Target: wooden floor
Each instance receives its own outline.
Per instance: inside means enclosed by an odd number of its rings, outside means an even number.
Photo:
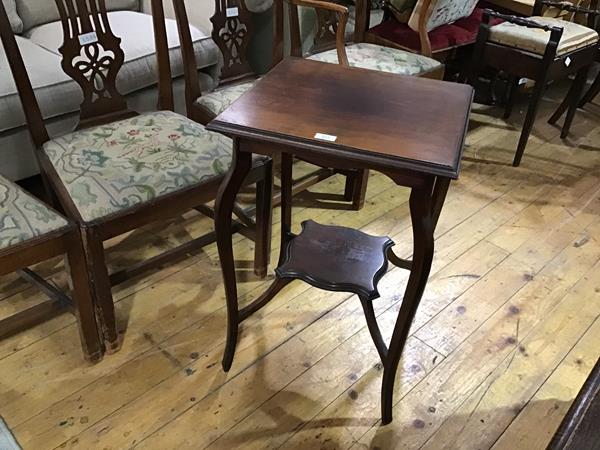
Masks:
[[[478,107],[473,114],[461,179],[452,185],[438,228],[433,270],[398,375],[393,424],[382,428],[379,423],[380,368],[357,298],[341,293],[325,293],[294,282],[266,308],[245,323],[232,370],[226,375],[220,368],[225,332],[224,296],[215,245],[192,257],[114,289],[124,342],[122,350],[93,366],[82,361],[74,319],[67,313],[22,334],[0,342],[0,412],[24,449],[263,449],[270,448],[335,449],[360,448],[459,449],[544,449],[600,353],[600,101],[577,115],[570,140],[560,141],[559,130],[544,123],[559,96],[552,90],[546,98],[521,168],[510,167],[523,114],[506,123],[497,109]],[[411,245],[406,189],[394,187],[389,179],[372,173],[366,206],[360,213],[324,207],[316,195],[300,198],[294,216],[296,229],[304,218],[361,228],[367,232],[392,236],[399,254],[409,257]],[[191,214],[179,220],[135,232],[112,242],[110,256],[114,267],[128,264],[210,229],[211,222]],[[389,334],[400,304],[407,272],[394,268],[383,278],[375,312]],[[13,276],[0,279],[0,316],[42,300],[40,295]],[[250,299],[270,281],[257,281],[251,273],[252,242],[236,235],[236,254],[244,299]],[[44,273],[64,285],[60,260],[44,266]],[[323,182],[315,191],[341,193],[342,180],[335,178]],[[279,216],[275,211],[275,239],[277,243]]]

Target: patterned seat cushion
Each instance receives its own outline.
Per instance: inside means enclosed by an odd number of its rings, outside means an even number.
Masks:
[[[422,14],[426,14],[427,20],[425,27],[428,32],[435,29],[440,26],[454,23],[461,18],[468,17],[472,14],[479,0],[431,0],[425,12],[426,0],[419,0],[414,8],[408,23],[409,27],[415,31],[419,31],[419,26]]]
[[[346,52],[350,66],[379,71],[411,76],[415,76],[429,72],[442,66],[438,61],[424,56],[400,50],[367,43],[357,43],[346,46]],[[330,63],[338,63],[337,51],[334,49],[310,56],[308,59]]]
[[[506,22],[497,25],[490,28],[490,41],[500,44],[542,55],[544,54],[550,37],[550,32],[539,29],[529,28]],[[535,16],[530,19],[542,25],[563,28],[563,33],[557,51],[557,55],[565,54],[586,46],[592,45],[598,42],[598,33],[594,30],[579,24],[556,18]]]
[[[247,82],[231,85],[225,87],[206,94],[202,94],[200,98],[196,100],[196,104],[202,107],[215,115],[215,116],[220,114],[253,86],[256,80]]]
[[[106,125],[74,132],[46,143],[43,148],[56,170],[84,221],[98,219],[223,174],[231,164],[231,141],[222,135],[209,132],[202,126],[178,114],[168,111],[149,113]]]
[[[15,184],[0,175],[0,250],[58,230],[68,225],[68,221],[52,210],[39,200],[32,196]]]

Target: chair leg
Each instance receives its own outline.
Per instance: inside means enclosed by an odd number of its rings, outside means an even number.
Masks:
[[[545,79],[537,80],[527,113],[517,149],[513,162],[513,166],[517,167],[520,165],[524,152],[526,146],[536,118],[538,107],[544,91],[545,85]]]
[[[86,266],[84,252],[79,233],[77,233],[77,238],[72,243],[65,258],[70,276],[72,294],[71,295],[74,308],[78,324],[82,347],[85,359],[91,362],[98,362],[103,358],[104,352],[104,347],[100,337],[96,320],[93,298],[90,288],[91,284]]]
[[[590,66],[585,66],[578,71],[572,87],[573,91],[572,96],[563,127],[561,131],[561,139],[565,139],[567,137],[577,109],[579,104],[579,100],[583,91],[587,78]]]
[[[352,181],[350,175],[347,179],[346,184],[346,190],[345,195],[348,201],[352,200],[352,206],[354,210],[360,210],[364,205],[368,183],[369,174],[369,170],[360,170],[355,173],[352,177]],[[352,187],[352,193],[349,199],[350,190],[349,183],[351,183]]]
[[[509,81],[508,89],[509,90],[507,98],[503,118],[506,120],[508,120],[512,114],[515,99],[519,84],[519,77],[511,74]]]
[[[105,258],[105,252],[102,241],[94,228],[83,228],[81,233],[84,233],[84,246],[87,265],[87,269],[91,276],[91,290],[93,294],[96,305],[96,309],[98,313],[100,333],[105,343],[106,351],[110,353],[115,352],[119,349],[120,343],[116,323],[115,310],[112,296],[110,280]]]
[[[271,250],[272,224],[272,208],[273,186],[273,161],[270,160],[263,165],[263,178],[256,183],[256,214],[255,237],[255,249],[254,272],[259,278],[264,278],[267,274]]]
[[[580,102],[579,107],[583,107],[586,104],[590,102],[599,94],[600,94],[600,73],[599,73],[596,78],[592,85],[587,92],[582,98]]]

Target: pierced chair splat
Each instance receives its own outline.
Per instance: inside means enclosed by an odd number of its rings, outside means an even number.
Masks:
[[[193,239],[160,255],[110,274],[107,267],[104,242],[111,238],[157,221],[171,219],[193,209],[212,215],[203,204],[215,199],[218,188],[232,160],[232,141],[226,137],[207,131],[204,126],[173,112],[173,89],[164,13],[162,0],[151,0],[158,71],[158,102],[160,111],[140,114],[129,109],[116,84],[116,77],[123,61],[120,39],[113,34],[104,0],[55,0],[65,35],[61,49],[63,69],[82,87],[83,95],[79,125],[74,132],[51,138],[45,126],[30,82],[13,34],[2,29],[1,36],[34,142],[43,176],[59,204],[79,227],[84,242],[85,264],[90,274],[88,282],[97,309],[100,331],[107,350],[117,350],[120,344],[111,286],[185,256],[214,241],[215,232]],[[240,231],[256,240],[255,272],[261,276],[266,273],[270,251],[271,195],[271,160],[263,157],[262,163],[248,174],[246,184],[258,183],[257,222],[235,222],[230,232]]]

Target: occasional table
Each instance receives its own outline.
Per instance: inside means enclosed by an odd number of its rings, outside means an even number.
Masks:
[[[227,343],[223,360],[224,371],[231,368],[241,322],[265,305],[286,285],[296,278],[322,289],[355,293],[361,301],[369,330],[384,367],[382,390],[382,420],[385,425],[392,420],[393,390],[396,372],[412,321],[427,283],[434,251],[434,231],[451,180],[458,177],[473,92],[470,86],[354,68],[288,57],[229,108],[210,123],[207,128],[232,137],[234,141],[232,165],[219,191],[216,204],[216,222],[217,240],[225,287],[228,315]],[[411,188],[410,207],[414,246],[412,260],[401,259],[392,250],[393,243],[388,237],[377,237],[340,226],[325,226],[312,221],[303,222],[300,235],[291,233],[292,204],[291,187],[293,156],[321,165],[339,169],[366,169],[380,171],[399,185]],[[239,308],[230,226],[235,198],[251,166],[253,153],[275,156],[281,154],[282,188],[281,250],[275,280],[263,294],[247,306]],[[382,338],[373,308],[373,301],[378,298],[377,283],[386,271],[389,262],[411,272],[389,347]]]

